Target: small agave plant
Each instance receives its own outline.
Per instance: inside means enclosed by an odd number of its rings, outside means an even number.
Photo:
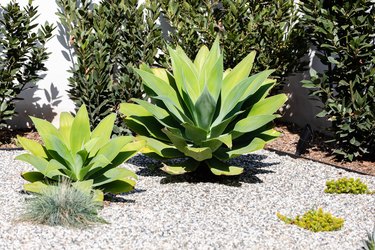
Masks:
[[[116,118],[116,114],[111,114],[104,118],[93,131],[90,131],[89,117],[85,106],[83,105],[78,111],[76,117],[66,112],[61,113],[60,120],[60,127],[57,128],[47,121],[33,117],[31,118],[45,145],[43,145],[23,137],[18,137],[18,140],[22,147],[29,152],[16,157],[16,159],[26,162],[34,166],[37,171],[23,172],[22,177],[31,183],[24,184],[24,190],[42,194],[50,184],[55,184],[62,180],[69,180],[75,188],[87,193],[88,190],[94,189],[95,200],[103,200],[103,192],[116,193],[127,192],[133,190],[137,177],[133,172],[124,168],[117,167],[138,152],[140,148],[144,147],[144,142],[140,141],[134,142],[132,136],[121,136],[111,139],[112,130]]]
[[[151,103],[138,99],[132,99],[133,103],[121,103],[120,112],[124,114],[124,118],[128,127],[138,134],[139,138],[148,142],[142,152],[147,155],[159,158],[183,158],[187,159],[176,164],[164,165],[163,170],[170,174],[181,174],[194,171],[199,167],[208,167],[214,175],[237,175],[243,173],[243,168],[229,165],[226,160],[261,149],[270,141],[278,137],[279,133],[273,129],[272,121],[278,116],[274,113],[286,102],[287,98],[284,94],[267,97],[270,90],[276,82],[268,78],[273,71],[268,70],[249,76],[255,56],[255,52],[251,53],[238,64],[235,68],[223,71],[223,57],[219,45],[219,39],[216,39],[210,51],[205,45],[199,51],[194,61],[190,60],[180,47],[173,49],[169,48],[172,66],[172,72],[159,68],[153,68],[143,65],[135,71],[143,78],[145,90],[151,99]]]

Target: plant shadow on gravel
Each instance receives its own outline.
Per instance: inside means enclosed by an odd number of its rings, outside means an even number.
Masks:
[[[142,155],[137,155],[128,162],[140,167],[140,170],[135,173],[140,176],[150,176],[163,177],[160,181],[161,184],[183,183],[183,182],[194,183],[198,183],[205,182],[221,184],[231,186],[240,187],[244,183],[260,183],[264,182],[256,175],[273,173],[275,172],[264,168],[279,164],[278,162],[269,163],[261,162],[268,156],[253,154],[244,155],[229,161],[232,165],[244,167],[244,171],[241,175],[235,176],[217,176],[211,173],[209,169],[204,167],[200,167],[194,172],[181,175],[169,175],[161,170],[162,162],[151,159]]]

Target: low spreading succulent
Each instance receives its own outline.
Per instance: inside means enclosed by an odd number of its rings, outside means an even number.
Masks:
[[[44,143],[44,145],[23,137],[18,137],[18,140],[22,147],[29,152],[16,157],[16,159],[26,162],[34,166],[37,171],[23,172],[22,177],[31,183],[24,184],[24,190],[32,192],[41,193],[44,188],[49,184],[57,182],[62,179],[69,179],[75,188],[83,190],[89,190],[94,189],[96,200],[103,200],[103,192],[118,193],[131,191],[134,187],[137,177],[133,172],[124,168],[119,168],[118,166],[135,154],[145,144],[141,141],[133,142],[133,138],[129,136],[121,136],[111,139],[112,130],[116,116],[115,114],[111,114],[104,118],[93,131],[90,131],[90,125],[86,107],[83,105],[78,111],[76,117],[66,112],[61,113],[60,120],[60,127],[57,128],[47,121],[33,117],[31,118]]]
[[[175,49],[169,48],[172,66],[172,72],[159,68],[153,68],[143,65],[135,71],[143,78],[145,91],[151,99],[151,103],[140,99],[132,99],[133,103],[121,103],[120,112],[124,114],[127,126],[139,135],[139,138],[146,141],[147,145],[142,152],[147,155],[159,158],[187,158],[176,165],[164,165],[163,170],[170,174],[181,174],[194,171],[200,166],[208,167],[214,175],[237,175],[243,172],[243,167],[229,165],[226,160],[261,149],[268,142],[278,137],[279,133],[273,129],[272,121],[278,116],[274,113],[286,102],[287,98],[284,94],[267,97],[270,90],[276,82],[268,78],[273,71],[268,70],[249,76],[255,56],[255,51],[246,56],[234,69],[223,70],[223,56],[219,47],[219,42],[217,38],[210,51],[205,45],[199,51],[194,61],[190,60],[180,46]]]
[[[55,185],[51,185],[47,188],[43,189],[41,193],[35,194],[31,198],[27,198],[25,202],[26,206],[22,215],[20,216],[19,221],[23,221],[54,226],[79,227],[85,227],[97,223],[107,223],[103,218],[99,217],[98,212],[102,207],[101,203],[93,200],[93,194],[88,189],[84,192],[73,187],[67,180],[63,180]]]
[[[330,180],[326,182],[326,187],[325,192],[328,193],[332,193],[343,194],[341,193],[350,194],[369,194],[374,193],[369,190],[367,185],[364,183],[358,178],[359,179],[349,178],[344,178],[346,177],[336,180]]]
[[[325,212],[320,208],[316,210],[310,210],[301,216],[299,214],[295,219],[289,218],[277,212],[277,217],[281,220],[288,224],[293,224],[303,228],[314,232],[327,231],[335,231],[341,229],[344,223],[344,219],[332,216],[332,214]]]

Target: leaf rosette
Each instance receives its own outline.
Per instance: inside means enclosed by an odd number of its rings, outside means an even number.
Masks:
[[[137,178],[136,174],[129,170],[117,167],[138,152],[144,145],[144,141],[134,141],[134,138],[130,136],[122,136],[111,138],[112,131],[116,117],[116,114],[111,114],[104,118],[92,132],[90,126],[88,114],[84,104],[78,111],[75,117],[66,112],[61,113],[60,120],[60,126],[57,128],[47,121],[38,118],[32,117],[31,118],[40,136],[44,143],[44,145],[32,140],[21,137],[17,137],[19,142],[25,150],[30,152],[16,156],[16,159],[26,162],[35,167],[36,171],[24,172],[21,177],[30,182],[24,185],[25,191],[40,193],[51,184],[66,179],[70,180],[73,186],[82,191],[89,192],[94,188],[95,199],[99,200],[103,200],[103,192],[116,193],[127,192],[133,190]]]
[[[214,175],[237,175],[243,173],[243,167],[233,166],[227,163],[229,159],[261,149],[270,141],[278,137],[279,133],[273,129],[272,121],[278,116],[274,113],[286,102],[287,98],[284,94],[267,97],[270,90],[275,84],[274,80],[268,78],[273,71],[268,70],[249,76],[255,57],[255,52],[251,52],[235,67],[224,72],[223,65],[223,57],[219,45],[219,39],[216,39],[210,51],[205,45],[199,51],[194,61],[190,60],[181,47],[169,48],[172,72],[161,68],[151,68],[144,64],[136,72],[142,77],[146,93],[151,98],[151,102],[138,99],[132,99],[133,103],[121,103],[120,112],[124,114],[124,118],[128,127],[138,134],[139,138],[146,141],[146,146],[141,153],[158,158],[188,158],[175,165],[164,165],[163,170],[171,174],[181,174],[194,171],[200,166],[207,166]]]

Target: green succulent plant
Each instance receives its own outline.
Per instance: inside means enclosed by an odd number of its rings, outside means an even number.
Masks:
[[[237,175],[243,173],[243,168],[229,165],[226,160],[261,149],[268,142],[278,137],[279,133],[273,129],[272,121],[279,115],[273,114],[286,102],[287,98],[284,94],[267,97],[270,90],[274,85],[276,81],[268,79],[273,70],[267,70],[249,77],[255,56],[255,52],[250,53],[235,67],[224,72],[223,65],[223,57],[219,45],[218,37],[210,50],[205,46],[201,47],[194,61],[190,60],[180,46],[175,49],[169,48],[169,53],[171,58],[172,72],[159,68],[153,68],[143,65],[135,71],[142,77],[145,90],[151,99],[151,103],[138,99],[132,99],[133,103],[121,103],[120,112],[124,114],[124,118],[128,127],[138,134],[139,138],[146,141],[146,146],[142,152],[147,155],[158,158],[175,158],[186,157],[186,160],[174,165],[164,165],[163,170],[170,174],[181,174],[194,171],[201,166],[207,166],[214,175]]]
[[[27,198],[25,202],[26,206],[22,215],[20,216],[19,221],[25,221],[40,224],[44,224],[52,226],[56,226],[77,227],[82,228],[97,223],[107,223],[104,219],[98,216],[98,211],[102,208],[101,203],[93,201],[93,195],[88,189],[85,193],[73,187],[70,182],[66,180],[63,180],[56,185],[52,185],[47,188],[43,189],[41,193],[37,194],[30,198]]]
[[[325,212],[320,208],[316,210],[310,210],[301,216],[299,214],[295,219],[289,218],[277,212],[277,217],[281,220],[288,224],[293,224],[303,228],[314,232],[329,231],[335,231],[341,229],[344,223],[344,219],[332,216],[332,214]]]
[[[362,245],[361,250],[375,250],[375,225],[372,231],[372,233],[370,232],[367,233],[367,239],[363,240],[363,247]]]
[[[121,136],[111,139],[111,135],[116,116],[115,114],[111,114],[104,118],[93,131],[90,131],[90,125],[87,111],[84,105],[78,110],[76,117],[66,112],[61,113],[60,120],[60,127],[57,128],[47,121],[33,117],[31,118],[44,143],[44,145],[23,137],[18,137],[19,142],[25,150],[30,152],[16,156],[16,159],[26,162],[34,166],[37,171],[23,172],[22,177],[31,183],[24,184],[24,190],[32,192],[41,193],[47,185],[58,181],[62,178],[66,178],[70,180],[76,188],[83,190],[95,189],[96,199],[103,200],[103,192],[118,193],[131,191],[134,187],[137,177],[133,172],[124,168],[118,168],[118,166],[135,154],[145,144],[141,141],[134,142],[132,136]]]
[[[341,193],[350,194],[370,194],[374,193],[372,192],[368,189],[368,186],[359,179],[349,178],[344,178],[346,177],[336,180],[330,180],[326,182],[326,187],[325,192],[328,193],[332,193],[343,194]]]

